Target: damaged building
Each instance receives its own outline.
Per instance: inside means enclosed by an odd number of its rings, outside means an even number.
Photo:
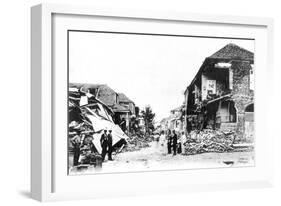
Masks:
[[[186,131],[189,132],[194,129],[198,129],[201,130],[206,128],[224,130],[231,130],[236,132],[237,138],[246,141],[250,141],[253,139],[254,123],[254,53],[238,46],[234,44],[229,44],[224,47],[212,55],[206,58],[192,81],[185,91],[186,119],[185,123]]]
[[[81,98],[82,104],[88,104],[88,97],[85,97],[86,100],[84,100],[83,95],[87,94],[94,97],[98,100],[104,104],[112,111],[111,113],[113,121],[120,126],[122,130],[126,132],[130,132],[130,123],[131,117],[135,115],[135,105],[133,101],[129,99],[126,95],[122,93],[118,93],[108,86],[109,85],[103,84],[88,84],[70,83],[69,85],[70,89],[73,88],[78,88],[81,94]]]
[[[112,130],[112,138],[113,147],[114,151],[115,151],[123,147],[126,143],[128,136],[123,132],[119,126],[114,123],[112,117],[114,113],[108,106],[99,100],[92,96],[88,94],[87,101],[83,100],[86,93],[81,92],[78,88],[70,87],[69,92],[68,120],[69,124],[68,133],[69,131],[69,149],[70,155],[74,146],[71,143],[71,138],[80,133],[85,135],[83,142],[86,142],[91,137],[93,145],[91,148],[92,152],[101,154],[101,150],[100,139],[104,129]]]
[[[160,122],[160,129],[164,131],[171,130],[171,131],[174,130],[178,133],[182,133],[180,132],[184,131],[185,119],[185,105],[181,105],[180,107],[175,108],[170,111],[170,116],[162,119]]]

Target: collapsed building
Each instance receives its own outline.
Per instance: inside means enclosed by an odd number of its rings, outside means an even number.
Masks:
[[[119,125],[124,132],[130,132],[130,124],[131,118],[135,116],[135,109],[136,111],[135,103],[131,100],[124,94],[122,93],[118,93],[108,86],[109,85],[103,84],[86,84],[74,83],[70,83],[69,86],[71,88],[77,88],[80,92],[87,93],[93,96],[98,100],[108,107],[112,112],[111,115],[114,122]]]
[[[249,141],[253,140],[254,124],[254,54],[251,52],[234,44],[229,44],[224,47],[212,55],[206,58],[200,68],[196,75],[190,84],[186,89],[184,93],[185,99],[186,114],[185,119],[185,128],[188,133],[192,130],[197,129],[201,130],[206,128],[211,129],[218,129],[222,131],[229,130],[235,131],[237,138],[245,141]]]
[[[81,92],[81,90],[76,87],[71,86],[69,89],[69,103],[68,112],[69,134],[69,139],[75,135],[80,132],[88,137],[92,137],[92,142],[94,145],[94,151],[100,153],[101,153],[100,139],[102,134],[104,130],[112,130],[113,144],[113,148],[116,150],[122,148],[126,143],[128,137],[121,129],[117,124],[115,124],[112,117],[114,116],[114,111],[104,103],[95,97],[87,93]]]

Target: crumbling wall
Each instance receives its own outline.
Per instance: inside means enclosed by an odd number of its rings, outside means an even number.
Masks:
[[[250,72],[251,66],[250,62],[246,61],[232,61],[232,65],[230,69],[233,71],[233,83],[232,98],[235,103],[235,106],[237,114],[237,125],[236,129],[237,135],[237,140],[243,140],[245,137],[244,133],[245,133],[245,107],[254,101],[254,91],[250,89]]]
[[[202,72],[201,79],[201,86],[202,96],[202,100],[208,99],[207,98],[207,85],[206,87],[207,83],[208,78],[207,75],[206,75],[203,73]]]
[[[216,89],[215,94],[218,96],[224,95],[225,93],[229,92],[229,89],[228,82],[225,81],[225,78],[221,78],[224,77],[226,74],[227,76],[229,75],[225,72],[220,71],[219,69],[215,68],[214,70],[202,73],[201,79],[202,83],[201,87],[202,91],[202,100],[208,99],[207,98],[208,94],[207,87],[207,81],[210,80],[215,80],[216,82]]]
[[[216,93],[218,96],[222,96],[223,95],[229,91],[228,89],[228,85],[226,85],[226,83],[222,81],[218,80],[216,82]]]

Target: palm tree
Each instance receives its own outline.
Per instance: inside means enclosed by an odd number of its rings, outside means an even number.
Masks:
[[[151,108],[148,104],[148,106],[146,106],[144,110],[141,111],[141,113],[144,119],[145,124],[146,132],[148,132],[149,135],[150,133],[151,132],[149,131],[154,130],[154,121],[155,113],[153,113]]]

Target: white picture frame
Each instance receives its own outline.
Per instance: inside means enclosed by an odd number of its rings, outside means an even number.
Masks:
[[[184,13],[140,11],[114,9],[50,4],[41,4],[31,8],[31,109],[31,192],[32,198],[41,201],[47,201],[107,197],[160,193],[169,193],[233,189],[257,187],[267,187],[272,186],[273,174],[273,135],[269,132],[268,117],[266,113],[268,103],[262,96],[263,92],[269,94],[268,89],[273,87],[270,79],[273,75],[273,20],[268,18],[194,14]],[[63,15],[85,17],[105,17],[109,19],[121,19],[125,21],[135,20],[144,22],[153,21],[170,23],[216,25],[223,27],[230,27],[234,29],[245,28],[254,28],[258,30],[247,35],[257,35],[258,53],[255,57],[256,63],[255,67],[259,69],[255,75],[257,93],[255,99],[257,103],[256,126],[256,166],[251,168],[240,168],[189,170],[155,172],[144,172],[92,175],[67,177],[66,169],[58,169],[60,157],[64,151],[56,150],[55,129],[58,120],[53,118],[59,110],[56,106],[56,96],[59,92],[58,88],[62,86],[57,83],[58,74],[54,70],[54,54],[61,48],[57,48],[53,40],[54,20],[54,15]],[[86,184],[90,186],[83,189],[76,189]],[[213,35],[219,31],[214,31]],[[69,189],[70,185],[74,188]],[[245,32],[240,34],[244,36]]]

